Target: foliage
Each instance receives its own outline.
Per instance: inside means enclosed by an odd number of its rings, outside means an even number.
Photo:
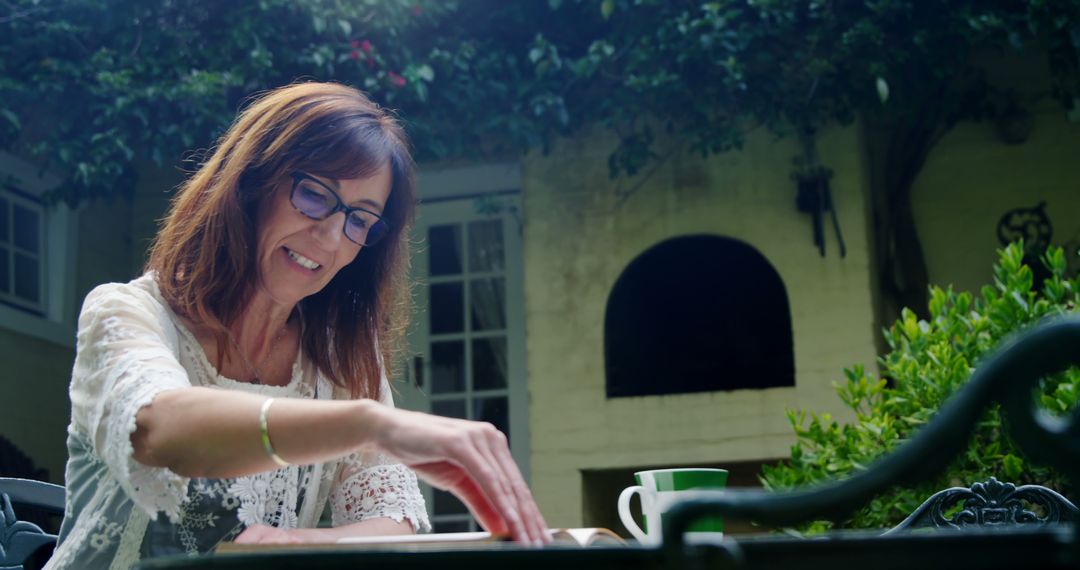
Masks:
[[[1023,243],[1014,243],[999,252],[999,260],[994,269],[994,285],[983,288],[979,295],[932,287],[929,321],[921,321],[908,310],[885,333],[890,352],[881,358],[883,378],[875,378],[859,365],[845,371],[846,380],[835,388],[845,407],[854,412],[855,422],[842,425],[828,415],[789,410],[789,418],[798,438],[788,461],[764,468],[762,480],[767,487],[777,489],[822,482],[863,470],[878,457],[896,448],[933,417],[944,401],[966,383],[979,360],[1008,336],[1050,316],[1077,312],[1080,301],[1080,277],[1067,278],[1064,251],[1052,246],[1041,259],[1052,274],[1039,287],[1034,283],[1032,269],[1023,263]],[[986,412],[966,452],[935,480],[907,488],[899,488],[875,499],[839,526],[861,528],[894,526],[935,491],[950,486],[966,486],[993,476],[1019,484],[1039,483],[1065,492],[1069,482],[1048,468],[1029,463],[1007,435],[999,408]],[[1080,369],[1074,368],[1043,380],[1040,397],[1042,406],[1051,413],[1064,414],[1075,408],[1080,387]],[[830,528],[831,522],[819,522],[809,526],[812,531]]]
[[[612,174],[635,173],[662,155],[657,142],[666,137],[705,155],[739,147],[747,130],[761,124],[780,134],[850,119],[862,111],[908,117],[939,100],[937,87],[973,73],[972,52],[981,49],[1021,48],[1036,39],[1045,45],[1057,77],[1056,92],[1064,100],[1076,93],[1077,51],[1080,45],[1080,0],[1028,0],[1020,2],[874,0],[866,3],[813,0],[523,0],[515,3],[492,0],[261,0],[243,3],[201,0],[11,0],[0,15],[0,147],[38,156],[43,166],[67,175],[60,195],[71,201],[129,191],[136,160],[175,163],[181,152],[209,144],[248,94],[303,78],[340,81],[358,86],[402,113],[424,158],[488,155],[547,147],[555,137],[600,124],[620,135],[610,160]],[[976,100],[968,108],[977,113],[986,101]]]
[[[96,196],[123,194],[132,188],[135,160],[176,164],[181,152],[209,144],[231,119],[244,95],[302,77],[340,78],[373,91],[385,102],[421,97],[432,72],[412,58],[409,36],[425,18],[438,18],[441,11],[434,2],[431,15],[412,11],[412,4],[399,0],[359,2],[264,0],[252,2],[105,0],[29,0],[6,3],[10,13],[0,21],[0,124],[1,146],[22,146],[41,159],[42,167],[68,174],[60,195],[72,202]],[[398,47],[384,54],[380,47],[398,42]]]
[[[550,64],[544,72],[558,78],[553,84],[573,87],[564,96],[572,122],[591,115],[620,132],[621,144],[611,159],[612,170],[634,172],[651,153],[658,134],[645,118],[658,115],[664,129],[703,155],[739,147],[747,130],[762,125],[781,136],[797,130],[812,130],[832,122],[849,123],[858,112],[911,119],[925,111],[926,103],[941,104],[941,90],[958,78],[982,75],[971,56],[981,50],[1019,49],[1038,37],[1045,37],[1057,73],[1057,93],[1066,99],[1077,91],[1077,52],[1080,48],[1080,2],[1009,2],[880,0],[868,2],[781,0],[738,2],[672,2],[637,0],[607,0],[608,26],[585,47],[552,41],[541,60]],[[985,112],[991,91],[982,83],[964,105],[973,116]]]

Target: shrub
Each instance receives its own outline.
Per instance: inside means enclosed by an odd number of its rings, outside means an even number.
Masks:
[[[1080,297],[1080,279],[1067,277],[1065,252],[1053,246],[1040,258],[1051,274],[1037,287],[1030,267],[1024,263],[1023,243],[1014,243],[1000,251],[994,270],[994,285],[983,287],[978,295],[931,287],[929,321],[919,320],[906,308],[899,319],[883,333],[890,351],[880,358],[881,378],[874,378],[862,365],[845,370],[846,380],[835,387],[844,405],[855,413],[855,422],[841,425],[829,415],[789,410],[788,415],[797,437],[789,460],[763,468],[762,481],[768,489],[782,489],[823,482],[866,469],[877,457],[899,446],[932,418],[943,402],[968,380],[979,360],[1010,334],[1023,330],[1050,316],[1076,312]],[[870,528],[894,526],[934,492],[949,486],[966,486],[993,476],[1018,484],[1037,483],[1068,493],[1068,481],[1051,469],[1028,462],[1008,436],[1000,410],[995,406],[984,414],[965,453],[937,478],[911,487],[890,489],[844,521],[818,521],[803,529],[812,533],[833,527]],[[1080,369],[1074,368],[1042,380],[1039,399],[1043,408],[1059,415],[1074,408],[1080,388]]]

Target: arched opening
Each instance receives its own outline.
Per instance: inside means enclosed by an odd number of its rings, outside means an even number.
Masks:
[[[789,304],[784,284],[772,265],[755,248],[735,239],[710,235],[695,235],[672,238],[647,250],[631,262],[613,286],[606,309],[604,345],[607,394],[609,398],[794,386],[794,362]]]

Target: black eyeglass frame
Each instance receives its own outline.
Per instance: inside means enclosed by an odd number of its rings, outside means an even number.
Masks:
[[[378,243],[386,235],[390,233],[391,225],[381,215],[364,208],[345,205],[338,193],[324,183],[307,173],[298,171],[292,174],[293,182],[289,197],[291,206],[302,215],[310,219],[321,221],[326,219],[339,212],[345,212],[343,227],[343,235],[352,242],[363,247],[370,247]],[[295,192],[302,180],[310,180],[326,190],[333,196],[337,203],[324,217],[311,216],[296,206],[294,200]],[[384,224],[386,229],[373,243],[361,243],[351,238],[346,230],[350,214],[355,211],[359,211],[374,216],[378,222]],[[366,235],[371,235],[369,230]]]

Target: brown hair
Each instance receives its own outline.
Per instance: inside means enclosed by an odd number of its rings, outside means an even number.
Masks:
[[[243,110],[204,163],[180,188],[152,246],[146,269],[153,270],[162,295],[177,313],[216,332],[219,354],[224,354],[228,326],[235,322],[250,299],[257,280],[256,216],[278,182],[297,171],[338,180],[370,177],[386,164],[392,173],[391,193],[383,213],[391,232],[375,246],[366,247],[319,292],[300,301],[304,354],[336,385],[348,388],[353,397],[378,397],[381,362],[390,363],[405,334],[410,298],[407,279],[409,260],[408,235],[415,207],[414,167],[404,130],[389,114],[357,90],[338,84],[303,83],[272,90],[258,97]]]

